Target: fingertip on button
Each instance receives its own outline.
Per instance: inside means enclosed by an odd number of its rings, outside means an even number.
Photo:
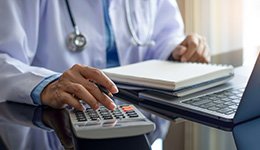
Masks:
[[[181,62],[186,62],[188,60],[184,57],[182,57],[181,60]]]
[[[98,103],[96,103],[93,108],[95,110],[99,109],[99,107],[100,107]]]
[[[80,110],[84,112],[86,109],[86,108],[83,104],[80,109]]]
[[[118,93],[119,91],[116,85],[113,85],[112,87],[112,91],[110,92],[114,93]]]
[[[115,110],[117,106],[116,105],[113,101],[110,105],[110,110]]]

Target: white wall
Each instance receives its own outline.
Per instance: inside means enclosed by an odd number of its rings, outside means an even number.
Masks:
[[[244,5],[243,3],[244,9],[244,36],[243,40],[244,48],[244,64],[247,65],[252,65],[255,61],[255,59],[260,49],[260,0],[244,0]]]
[[[186,25],[186,33],[196,32],[204,35],[207,39],[212,52],[212,54],[216,54],[229,51],[234,50],[242,49],[243,45],[243,0],[187,0],[184,2],[179,2],[185,5],[183,12],[185,25]]]

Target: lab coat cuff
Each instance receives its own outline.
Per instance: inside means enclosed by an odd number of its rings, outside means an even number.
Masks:
[[[53,75],[52,75],[43,79],[32,91],[31,93],[31,97],[35,105],[41,105],[41,97],[40,97],[43,90],[48,84],[56,80],[60,77],[60,74],[55,74]]]

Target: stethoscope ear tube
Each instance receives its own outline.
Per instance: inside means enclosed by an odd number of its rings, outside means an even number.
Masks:
[[[140,45],[140,43],[137,43],[135,39],[134,39],[132,36],[130,41],[132,45],[137,46],[146,47],[144,46],[149,47],[154,47],[156,44],[157,43],[153,40],[148,40],[150,41],[144,44]]]
[[[129,31],[132,37],[131,39],[131,43],[136,46],[141,46],[143,47],[148,46],[150,47],[155,46],[156,42],[152,40],[152,35],[154,27],[154,22],[152,20],[151,0],[149,2],[148,0],[149,8],[149,21],[147,37],[146,36],[145,40],[140,40],[142,39],[138,38],[137,33],[135,31],[132,20],[130,6],[130,0],[125,0],[125,11],[127,23]]]

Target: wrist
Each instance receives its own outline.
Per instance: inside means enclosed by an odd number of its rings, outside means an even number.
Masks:
[[[48,85],[54,81],[56,81],[60,76],[60,74],[55,74],[53,75],[52,75],[43,79],[39,84],[35,86],[35,87],[31,92],[31,97],[33,100],[34,104],[39,105],[43,104],[40,102],[42,101],[41,98],[41,94],[46,87]]]
[[[48,104],[48,100],[52,98],[51,97],[53,98],[54,97],[50,95],[55,91],[55,88],[54,87],[56,82],[58,81],[56,80],[52,82],[45,86],[45,87],[42,91],[40,95],[41,103],[41,104],[46,105]]]

